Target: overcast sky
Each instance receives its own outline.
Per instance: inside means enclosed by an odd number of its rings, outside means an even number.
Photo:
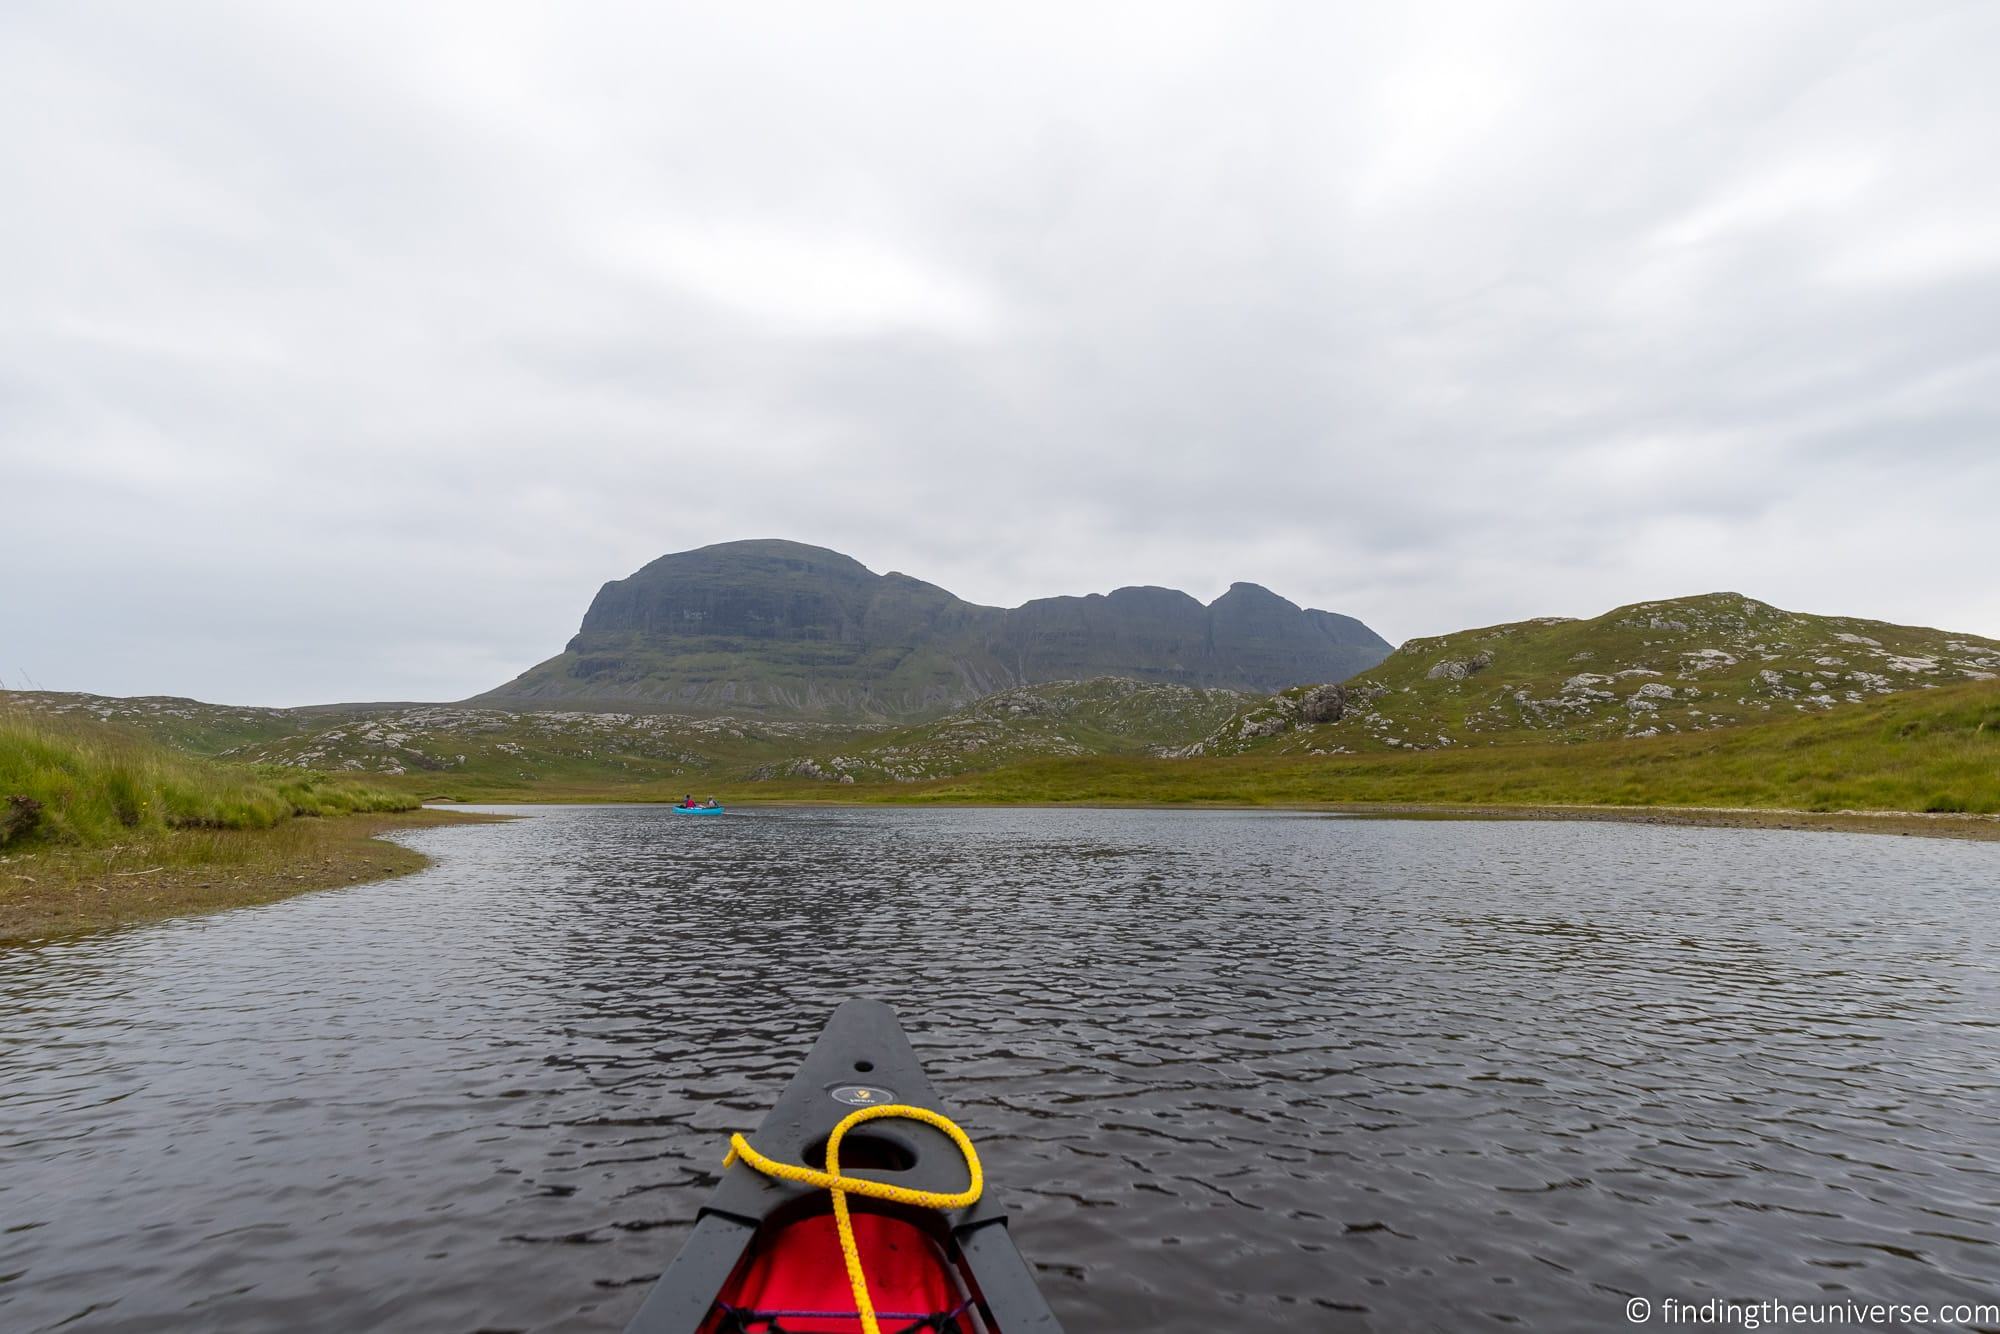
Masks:
[[[772,535],[825,545],[992,605],[1148,582],[1211,598],[1239,579],[1364,619],[1389,639],[1726,587],[1785,606],[2000,634],[2000,5],[1872,3],[987,6],[145,3],[10,0],[0,30],[0,682],[253,703],[465,696],[561,649],[598,586],[669,550]]]

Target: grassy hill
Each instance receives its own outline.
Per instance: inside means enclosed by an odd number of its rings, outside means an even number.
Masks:
[[[474,773],[435,784],[460,796],[668,800],[692,785],[732,800],[804,799],[861,803],[1331,805],[1366,804],[1437,807],[1740,808],[1770,810],[1917,812],[1988,815],[2000,813],[2000,682],[1972,682],[1880,696],[1837,709],[1790,713],[1767,722],[1730,728],[1582,741],[1385,749],[1340,755],[1264,750],[1236,756],[1167,757],[1127,742],[1112,751],[1089,753],[953,752],[953,735],[971,719],[878,734],[869,748],[849,742],[843,768],[830,756],[815,760],[817,773],[790,765],[711,775],[698,785],[675,778],[604,783],[556,778],[527,791],[485,788]],[[938,747],[922,761],[939,767],[928,777],[911,776],[909,749],[924,740]],[[1037,744],[1089,735],[1084,726],[1056,727]],[[395,785],[434,780],[428,775],[387,779]]]
[[[2000,676],[2000,642],[1925,628],[1790,612],[1730,592],[1625,606],[1589,620],[1539,619],[1409,641],[1382,664],[1345,683],[1345,709],[1337,721],[1307,726],[1296,715],[1304,687],[1267,699],[1225,723],[1191,752],[1213,756],[1254,752],[1338,754],[1499,744],[1570,742],[1702,732],[1840,708],[1891,693]]]
[[[110,697],[79,693],[35,691],[0,692],[0,709],[14,714],[88,724],[102,724],[139,734],[176,750],[200,756],[212,756],[294,735],[312,724],[315,711],[243,706],[214,705],[185,698],[164,696]],[[322,724],[337,715],[319,714]]]
[[[804,722],[556,710],[514,711],[449,705],[358,706],[340,709],[264,709],[217,705],[173,697],[118,698],[49,692],[16,692],[4,697],[16,711],[53,720],[76,720],[112,725],[195,755],[242,763],[365,775],[426,793],[450,786],[492,794],[527,792],[552,783],[603,787],[740,770],[870,734],[871,728]]]
[[[869,736],[868,729],[797,721],[604,712],[481,709],[456,706],[419,706],[360,717],[338,718],[273,741],[248,744],[224,753],[262,763],[370,773],[433,793],[494,795],[557,786],[593,788],[635,783],[684,781],[696,785],[826,746],[838,739]]]
[[[1253,697],[1229,690],[1100,678],[1019,688],[992,695],[936,721],[865,736],[782,763],[762,765],[749,775],[757,780],[793,777],[844,782],[918,782],[960,773],[989,769],[1030,758],[1155,754],[1190,744],[1251,703]]]
[[[1107,757],[1034,761],[903,790],[855,791],[856,798],[900,801],[1261,804],[1370,803],[1734,807],[1840,811],[2000,812],[2000,683],[1983,681],[1882,696],[1845,709],[1784,715],[1764,725],[1582,742],[1457,747],[1330,756],[1266,751],[1238,756],[1168,760]]]
[[[696,787],[796,778],[820,781],[920,781],[1043,755],[1143,754],[1191,744],[1255,700],[1252,696],[1221,690],[1105,678],[1018,688],[988,697],[934,722],[905,726],[647,713],[507,709],[429,705],[344,711],[240,709],[169,698],[125,699],[42,693],[14,694],[17,706],[47,717],[111,722],[197,754],[239,762],[365,775],[407,791],[464,798],[612,792],[637,784]]]

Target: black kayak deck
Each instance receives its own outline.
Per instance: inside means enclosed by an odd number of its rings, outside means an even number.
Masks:
[[[889,1005],[855,998],[842,1003],[750,1142],[759,1152],[777,1161],[824,1167],[824,1143],[839,1120],[861,1107],[895,1102],[946,1112]],[[714,1309],[716,1298],[751,1252],[763,1229],[832,1209],[827,1191],[766,1177],[740,1161],[729,1166],[684,1245],[627,1328],[627,1334],[697,1334]],[[915,1209],[850,1195],[850,1208],[897,1214],[932,1230],[972,1294],[983,1328],[1001,1334],[1060,1334],[1060,1328],[1008,1233],[1006,1215],[990,1182],[980,1200],[964,1209],[945,1212]],[[944,1194],[965,1189],[967,1169],[956,1146],[941,1130],[918,1122],[884,1118],[858,1126],[843,1138],[841,1173]]]

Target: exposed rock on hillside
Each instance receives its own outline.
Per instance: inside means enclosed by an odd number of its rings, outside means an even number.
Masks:
[[[1299,723],[1306,725],[1319,725],[1338,721],[1346,710],[1347,690],[1339,684],[1323,684],[1308,688],[1299,698]]]
[[[2000,675],[2000,642],[1923,628],[1787,612],[1736,594],[1717,594],[1622,607],[1590,621],[1545,618],[1408,642],[1380,666],[1348,682],[1349,703],[1336,723],[1302,728],[1289,708],[1302,692],[1285,692],[1234,717],[1200,745],[1200,753],[1231,753],[1254,748],[1338,752],[1610,737],[1707,730],[1790,712],[1830,709],[1885,693]]]
[[[933,722],[878,733],[862,741],[842,743],[837,752],[813,754],[759,769],[753,776],[766,779],[800,777],[823,781],[913,782],[995,767],[1011,761],[1056,756],[1175,753],[1250,702],[1244,693],[1101,677],[1091,681],[1050,683],[998,693]]]
[[[1349,707],[1349,689],[1339,684],[1303,686],[1273,696],[1235,716],[1200,741],[1170,752],[1178,757],[1232,753],[1257,740],[1286,733],[1300,727],[1315,727],[1339,721]]]
[[[85,695],[21,693],[7,696],[8,701],[53,716],[78,714],[122,725],[189,752],[220,758],[309,769],[382,775],[435,774],[444,790],[457,778],[498,785],[627,783],[730,773],[777,756],[815,752],[833,740],[866,737],[875,729],[800,721],[589,711],[511,711],[448,705],[355,706],[337,709],[258,709],[211,705],[183,699],[115,699]]]
[[[1426,678],[1432,680],[1461,680],[1490,666],[1492,659],[1490,652],[1482,651],[1464,659],[1443,659],[1434,664],[1426,673]]]
[[[4,702],[55,716],[78,714],[119,723],[195,753],[256,763],[381,775],[435,775],[439,793],[467,784],[489,787],[584,786],[686,781],[692,787],[756,779],[915,781],[1046,756],[1155,753],[1190,743],[1251,702],[1252,696],[1226,690],[1102,678],[1022,687],[990,696],[942,719],[915,725],[553,709],[521,711],[453,705],[358,706],[344,709],[240,709],[179,699],[113,699],[84,695],[10,693]]]

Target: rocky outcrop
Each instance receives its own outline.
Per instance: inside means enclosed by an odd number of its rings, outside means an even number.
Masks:
[[[1200,742],[1168,752],[1177,757],[1237,753],[1260,739],[1280,735],[1300,728],[1315,727],[1337,722],[1345,715],[1352,697],[1347,685],[1326,683],[1280,693],[1233,717]]]
[[[1323,684],[1312,688],[1299,698],[1299,722],[1306,725],[1320,725],[1337,721],[1343,716],[1348,698],[1346,689],[1338,684]]]
[[[1462,680],[1487,668],[1492,662],[1491,654],[1485,650],[1463,659],[1444,659],[1433,665],[1426,673],[1426,678],[1432,680]]]

